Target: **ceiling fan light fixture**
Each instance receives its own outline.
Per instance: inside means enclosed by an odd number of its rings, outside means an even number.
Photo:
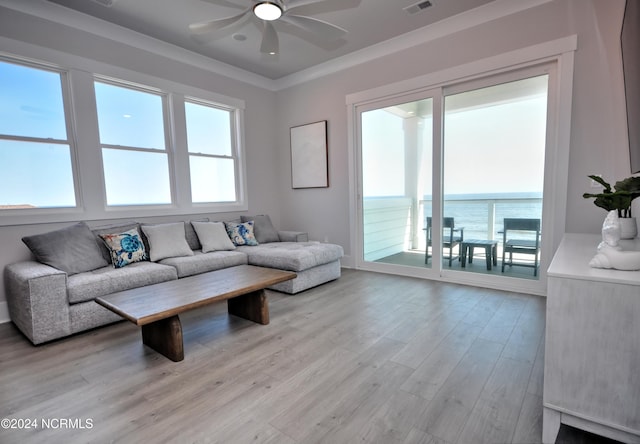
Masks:
[[[276,20],[281,17],[283,12],[280,6],[273,2],[268,1],[264,1],[255,5],[253,9],[254,14],[259,18],[266,21],[271,21]]]

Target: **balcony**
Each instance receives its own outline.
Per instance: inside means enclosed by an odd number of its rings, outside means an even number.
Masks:
[[[377,197],[364,199],[363,206],[364,228],[364,257],[366,261],[426,268],[430,268],[432,261],[425,263],[426,236],[424,229],[426,217],[431,215],[432,201],[428,198],[418,200],[402,197]],[[447,196],[444,202],[443,211],[445,216],[455,218],[456,227],[464,227],[464,239],[485,239],[498,241],[498,265],[487,271],[483,249],[476,249],[472,263],[462,268],[459,261],[454,261],[451,268],[471,272],[535,279],[531,268],[514,266],[505,268],[505,273],[501,272],[503,218],[542,218],[542,197],[533,193],[508,193],[510,194]],[[531,255],[514,256],[514,261],[533,263]],[[448,269],[448,263],[443,266]]]

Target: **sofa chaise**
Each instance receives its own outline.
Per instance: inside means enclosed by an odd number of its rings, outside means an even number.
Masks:
[[[5,288],[11,320],[33,344],[38,344],[122,320],[120,316],[95,303],[94,298],[116,292],[244,264],[274,268],[297,272],[297,278],[269,288],[292,295],[341,277],[340,260],[344,250],[338,245],[308,241],[307,233],[275,230],[267,215],[250,217],[244,216],[239,221],[211,222],[207,219],[194,221],[151,225],[134,222],[91,228],[84,222],[53,232],[22,238],[34,255],[36,259],[8,265],[4,271]]]

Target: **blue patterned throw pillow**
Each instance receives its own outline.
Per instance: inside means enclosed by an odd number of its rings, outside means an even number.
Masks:
[[[255,237],[254,232],[254,221],[249,221],[244,223],[226,222],[225,223],[227,234],[235,246],[257,246],[258,242]]]
[[[112,261],[114,268],[121,268],[129,264],[140,261],[147,260],[147,255],[140,235],[137,229],[132,229],[126,232],[115,234],[102,234],[100,235],[111,252]]]

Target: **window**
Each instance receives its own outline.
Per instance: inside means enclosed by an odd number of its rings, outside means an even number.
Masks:
[[[36,61],[30,53],[14,56],[1,52],[0,57],[0,227],[7,225],[196,214],[247,210],[246,177],[243,142],[244,101],[192,86],[123,69],[101,65],[104,72],[95,73],[95,62],[72,56],[66,59],[70,64],[62,67],[55,64],[56,54],[49,55],[45,61]]]
[[[66,77],[64,73],[47,68],[0,61],[0,209],[49,208],[76,207],[76,195],[74,182],[72,145],[68,135],[67,119],[65,111]]]
[[[165,112],[165,97],[157,92],[99,81],[94,81],[100,141],[102,152],[102,157],[107,206],[172,204],[169,165],[169,155],[166,147]]]
[[[233,202],[237,200],[236,185],[236,179],[237,157],[233,134],[233,111],[195,100],[185,100],[186,125],[190,172],[192,203]]]

